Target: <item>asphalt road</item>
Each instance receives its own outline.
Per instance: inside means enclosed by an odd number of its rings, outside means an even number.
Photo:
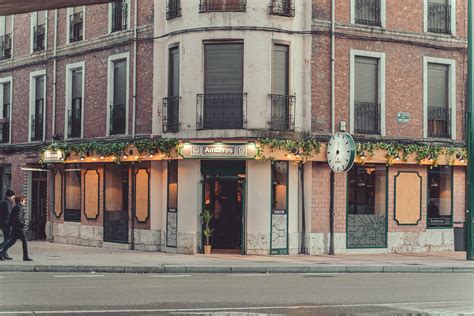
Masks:
[[[21,273],[1,273],[0,278],[0,315],[27,315],[40,314],[63,315],[102,315],[106,314],[147,315],[165,314],[169,315],[317,315],[346,313],[401,314],[436,313],[474,314],[474,274],[460,273],[433,274],[429,273],[385,274],[232,274],[157,275],[147,274],[84,274]]]

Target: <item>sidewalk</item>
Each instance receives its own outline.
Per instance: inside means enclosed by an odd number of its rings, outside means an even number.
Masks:
[[[383,272],[474,272],[474,261],[465,261],[465,252],[445,253],[413,254],[388,254],[320,256],[301,255],[297,256],[254,256],[222,255],[216,254],[208,256],[200,255],[183,255],[154,252],[146,252],[54,244],[46,242],[30,242],[29,246],[30,254],[35,262],[22,262],[21,243],[17,243],[9,252],[15,260],[0,262],[0,272],[106,272],[129,273],[291,273],[314,273]]]

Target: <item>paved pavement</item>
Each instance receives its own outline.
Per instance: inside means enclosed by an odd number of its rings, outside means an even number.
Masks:
[[[413,254],[400,254],[342,255],[330,256],[326,255],[314,256],[303,255],[295,256],[246,256],[222,254],[204,255],[185,255],[154,252],[146,252],[55,244],[44,242],[30,242],[29,247],[31,256],[35,261],[30,263],[21,261],[21,243],[16,244],[8,253],[16,260],[0,262],[0,272],[88,272],[155,273],[262,273],[292,272],[297,273],[312,272],[316,273],[339,272],[474,272],[474,262],[465,260],[465,252]]]

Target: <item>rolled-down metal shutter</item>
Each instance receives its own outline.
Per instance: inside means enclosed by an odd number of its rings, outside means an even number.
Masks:
[[[448,72],[449,66],[441,64],[430,63],[428,66],[428,107],[448,107]]]
[[[378,103],[378,58],[360,57],[355,57],[355,102],[363,102]]]
[[[243,84],[242,80],[243,76],[243,43],[227,43],[225,44],[206,44],[205,47],[206,68],[205,81],[205,94],[241,93],[243,88]]]

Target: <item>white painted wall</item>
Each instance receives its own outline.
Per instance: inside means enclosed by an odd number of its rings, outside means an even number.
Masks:
[[[298,187],[299,174],[297,165],[290,163],[288,184],[289,182],[289,196],[288,194],[289,202],[289,223],[288,227],[289,229],[288,233],[289,241],[289,253],[294,255],[298,253],[299,243],[299,215],[298,200],[299,196]]]
[[[163,170],[163,161],[152,161],[151,164],[150,193],[151,191],[150,200],[150,220],[151,230],[162,230],[166,228],[165,221],[163,218],[163,214],[166,214],[166,183],[163,178],[164,171]]]

